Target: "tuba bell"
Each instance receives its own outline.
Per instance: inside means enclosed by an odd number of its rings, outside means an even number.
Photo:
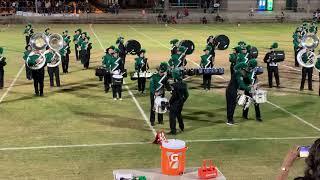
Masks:
[[[29,68],[33,70],[37,70],[40,69],[45,66],[46,61],[45,56],[40,52],[42,51],[32,51],[28,56],[26,63]],[[34,65],[33,66],[33,62],[31,66],[31,62],[34,60],[32,59],[37,59]]]
[[[59,34],[56,33],[51,35],[48,38],[48,46],[52,49],[56,51],[58,51],[63,48],[63,41],[64,43],[63,37]]]
[[[313,49],[317,48],[317,47],[319,44],[319,38],[315,35],[317,34],[310,34],[303,36],[303,37],[301,41],[301,45],[305,48],[309,49]]]
[[[55,51],[54,50],[54,55],[51,61],[52,62],[47,63],[47,66],[50,67],[57,67],[61,62],[61,56],[59,52]]]
[[[318,47],[319,43],[319,39],[316,34],[312,33],[311,33],[303,36],[301,40],[301,46],[304,48],[300,50],[297,55],[297,60],[300,65],[307,68],[314,67],[317,61],[317,57],[315,53],[312,51]]]
[[[41,33],[37,33],[33,35],[30,39],[30,46],[31,46],[33,50],[42,50],[46,49],[47,45],[47,36],[45,34]]]

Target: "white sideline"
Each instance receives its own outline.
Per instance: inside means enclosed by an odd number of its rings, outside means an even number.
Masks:
[[[127,26],[136,32],[149,39],[152,41],[153,41],[166,48],[170,50],[170,48],[161,42],[144,33],[140,32],[136,29],[133,27],[129,25]],[[199,66],[199,64],[198,64],[191,60],[191,62],[197,66],[198,68]],[[218,76],[219,78],[225,80],[226,80],[225,78],[219,75]],[[175,28],[169,27],[173,29]]]
[[[1,97],[0,100],[0,104],[3,102],[4,98],[8,95],[9,91],[10,91],[17,80],[22,72],[25,66],[25,64],[23,64],[15,77],[13,81],[12,81],[10,85],[5,92]]]
[[[133,145],[137,145],[152,144],[151,142],[124,142],[122,143],[114,143],[94,144],[85,144],[65,145],[57,145],[39,146],[35,146],[15,147],[8,147],[0,148],[0,151],[8,151],[29,150],[49,149],[66,148],[77,148],[96,147],[117,146]],[[244,138],[231,138],[217,139],[189,140],[185,140],[185,142],[190,143],[211,142],[219,142],[240,141],[263,141],[270,140],[268,141],[277,140],[295,140],[312,139],[316,139],[320,137],[314,136],[306,136],[304,137],[281,137],[283,138],[275,137],[264,137],[258,138],[260,137]]]
[[[157,134],[155,129],[151,126],[150,122],[147,117],[144,111],[141,107],[139,103],[132,92],[128,86],[129,85],[125,85],[125,87],[128,91],[130,95],[135,103],[144,119],[148,125],[154,136]],[[95,37],[98,41],[103,51],[104,51],[104,48],[99,38],[96,33],[95,33],[93,28],[92,25],[93,24],[88,25],[90,26],[91,31],[94,35]]]

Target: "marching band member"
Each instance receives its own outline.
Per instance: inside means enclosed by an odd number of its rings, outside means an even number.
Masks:
[[[109,62],[110,70],[112,74],[112,85],[113,99],[115,100],[120,99],[118,100],[122,100],[122,86],[123,78],[119,79],[117,79],[113,76],[116,75],[121,75],[121,68],[123,63],[122,62],[121,57],[119,57],[120,50],[117,48],[114,49],[113,58],[111,58]]]
[[[86,40],[88,44],[87,49],[87,62],[85,64],[86,69],[88,69],[90,64],[91,55],[92,43],[90,42],[90,38],[91,37],[87,36]]]
[[[207,41],[207,45],[210,46],[211,46],[211,52],[210,53],[212,56],[213,62],[215,58],[215,50],[218,45],[219,45],[215,40],[213,35],[212,35],[208,37]]]
[[[137,58],[135,58],[135,71],[137,72],[138,76],[138,91],[142,93],[143,94],[145,90],[146,77],[140,77],[140,73],[143,72],[147,72],[147,71],[149,68],[148,61],[147,63],[147,58],[145,58],[145,53],[146,53],[145,49],[141,49],[139,53]]]
[[[249,92],[252,90],[251,89],[248,85],[244,83],[244,78],[248,77],[248,72],[245,70],[249,67],[248,66],[245,62],[239,62],[235,67],[235,72],[232,76],[230,81],[226,89],[227,110],[227,125],[234,125],[234,121],[233,117],[237,102],[237,97],[238,89],[241,89]]]
[[[48,65],[47,69],[50,81],[50,87],[54,87],[54,77],[56,81],[56,86],[59,87],[60,87],[60,79],[59,70],[59,66],[53,67],[49,67]],[[52,49],[48,48],[50,49],[46,50],[45,55],[46,61],[52,62],[50,61],[52,61],[54,57],[54,53],[55,53]]]
[[[176,54],[171,55],[171,58],[168,63],[169,63],[169,64],[172,69],[177,68],[184,67],[187,63],[185,57],[186,48],[184,46],[180,46],[178,49]]]
[[[201,56],[201,60],[200,65],[201,68],[211,68],[213,67],[213,63],[212,54],[210,54],[210,53],[212,49],[212,47],[208,45],[207,45],[205,49],[203,50],[205,53],[205,54]],[[211,79],[212,75],[211,74],[207,74],[203,73],[203,84],[204,90],[210,90],[211,84]]]
[[[176,118],[178,121],[180,130],[184,132],[184,124],[181,112],[182,112],[183,106],[186,100],[188,99],[189,95],[186,83],[182,81],[182,74],[180,70],[175,68],[172,72],[172,77],[177,81],[171,85],[172,91],[172,95],[169,101],[170,106],[169,119],[171,132],[170,130],[169,134],[175,135],[177,130],[176,129]]]
[[[78,43],[79,52],[79,56],[80,60],[84,67],[83,69],[88,69],[89,62],[87,48],[88,50],[88,43],[89,45],[88,36],[87,38],[83,32],[82,37],[82,39],[81,37]]]
[[[0,48],[0,89],[3,89],[4,85],[4,65],[5,67],[7,63],[6,62],[6,57],[4,57],[2,56],[4,51],[4,50],[1,46]]]
[[[124,43],[124,38],[120,36],[117,40],[116,43],[118,45],[118,49],[120,50],[119,56],[122,60],[123,61],[122,65],[124,66],[121,67],[121,71],[124,71],[125,62],[126,58],[126,49]]]
[[[26,52],[25,50],[23,58],[25,62],[26,76],[26,77],[28,80],[32,80],[32,71],[29,66],[27,66],[26,62],[28,57],[32,50],[31,46],[29,45],[28,44],[25,48]]]
[[[150,105],[151,103],[150,112],[150,121],[152,126],[156,125],[155,124],[155,113],[154,104],[155,96],[159,96],[164,97],[165,95],[165,87],[167,90],[170,89],[170,86],[168,82],[167,72],[168,70],[168,63],[164,62],[162,62],[159,67],[158,72],[158,73],[153,74],[150,81]],[[158,122],[159,124],[163,124],[163,114],[158,113]]]
[[[34,32],[31,24],[28,24],[25,29],[24,31],[26,43],[26,46],[29,45],[30,39]]]
[[[272,79],[273,81],[273,73],[276,81],[276,84],[277,88],[280,88],[280,80],[279,76],[278,63],[276,62],[274,62],[273,57],[271,55],[276,48],[278,48],[278,42],[277,44],[276,42],[271,45],[270,50],[265,56],[264,58],[264,62],[267,63],[268,77],[269,88],[272,88],[273,86]]]
[[[62,34],[63,39],[70,37],[69,38],[71,37],[68,35],[68,30],[65,30]]]
[[[78,43],[80,39],[82,31],[80,28],[75,31],[75,35],[73,37],[73,41],[75,45],[75,53],[76,59],[78,62],[79,58]]]
[[[229,55],[230,69],[231,75],[233,75],[234,71],[234,66],[236,65],[237,61],[237,49],[236,51],[237,47],[235,47],[234,49],[233,47],[233,52],[230,54]]]
[[[247,86],[253,85],[257,83],[257,76],[254,69],[257,67],[257,63],[256,59],[250,59],[248,63],[249,72],[250,72],[248,77],[244,78],[244,82],[245,82]],[[260,110],[259,104],[258,103],[254,103],[256,118],[256,119],[258,122],[262,122]],[[243,113],[242,116],[244,119],[248,119],[248,117],[249,107],[245,108],[247,109],[243,109]],[[253,95],[248,91],[246,90],[244,91],[245,95],[250,96],[252,99]]]
[[[50,36],[52,34],[48,31],[50,31],[50,28],[46,28],[44,32],[44,33],[46,36]]]
[[[63,47],[60,51],[61,58],[62,64],[63,73],[68,73],[69,61],[69,54],[71,53],[70,51],[69,42],[70,44],[70,39],[67,37],[65,37],[63,43]]]
[[[177,53],[179,45],[179,40],[178,39],[174,39],[170,41],[170,43],[172,46],[171,51],[171,55],[173,55]]]
[[[294,33],[293,38],[294,51],[295,59],[295,67],[299,67],[299,64],[297,60],[297,55],[301,48],[300,42],[301,40],[301,35],[300,31],[298,31]]]
[[[303,91],[304,90],[304,86],[306,78],[307,75],[308,77],[308,89],[309,91],[313,91],[312,84],[313,67],[302,67],[302,78],[301,80],[300,91]],[[302,55],[302,60],[306,62],[308,59],[310,55],[310,54],[312,51],[311,49],[307,49],[307,52]]]
[[[115,47],[114,46],[110,46],[110,47],[106,49],[106,54],[107,55],[103,56],[102,60],[102,64],[106,69],[107,72],[104,77],[104,84],[105,92],[108,93],[110,88],[111,79],[110,68],[110,61],[112,60]]]

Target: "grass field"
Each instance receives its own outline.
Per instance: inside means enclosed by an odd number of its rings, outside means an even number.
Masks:
[[[176,139],[188,140],[187,167],[200,166],[202,159],[212,159],[229,180],[260,180],[274,179],[288,150],[295,145],[310,145],[319,135],[320,125],[318,108],[320,104],[318,92],[298,91],[300,80],[300,69],[293,69],[293,61],[292,32],[298,24],[243,24],[239,27],[230,24],[226,25],[178,25],[165,27],[160,25],[36,25],[35,30],[42,31],[49,26],[52,32],[60,33],[67,28],[72,33],[78,26],[89,33],[94,46],[91,57],[91,68],[83,71],[81,64],[75,61],[73,45],[70,60],[70,73],[61,77],[62,87],[49,89],[47,72],[45,82],[45,98],[34,97],[32,82],[25,79],[25,70],[17,77],[17,73],[23,68],[22,56],[24,49],[23,25],[0,26],[0,46],[4,46],[8,64],[5,69],[5,88],[0,93],[0,97],[4,98],[0,105],[0,179],[112,179],[112,170],[128,168],[160,168],[160,151],[159,146],[147,143],[153,141],[153,133],[147,123],[149,115],[149,95],[139,95],[136,82],[127,78],[123,101],[112,101],[112,94],[104,94],[103,85],[94,75],[94,68],[101,64],[101,59],[107,46],[114,44],[118,34],[128,39],[137,39],[147,51],[149,63],[153,69],[161,62],[169,60],[169,41],[174,38],[193,40],[197,49],[189,58],[188,67],[196,67],[205,44],[208,35],[225,34],[231,39],[231,48],[241,39],[259,48],[259,62],[263,67],[262,59],[268,47],[276,40],[281,49],[285,50],[287,59],[280,65],[281,89],[270,89],[266,88],[266,73],[260,76],[263,88],[268,90],[268,103],[261,105],[263,123],[255,122],[253,107],[250,111],[250,120],[241,120],[241,108],[237,108],[235,118],[239,125],[231,127],[225,125],[226,115],[225,88],[230,77],[228,58],[229,50],[217,52],[216,65],[226,69],[225,75],[213,78],[213,90],[205,93],[200,86],[202,80],[198,77],[192,77],[187,80],[190,91],[190,97],[185,106],[183,113],[186,126],[185,132],[177,135]],[[303,160],[299,160],[290,173],[291,178],[302,174],[304,164]],[[168,118],[166,114],[165,124],[155,126],[155,130],[169,130]],[[133,56],[127,56],[127,69],[133,70]],[[314,89],[318,90],[318,73],[314,72]]]

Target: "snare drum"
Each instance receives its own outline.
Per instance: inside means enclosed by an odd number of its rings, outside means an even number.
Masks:
[[[242,95],[238,95],[238,105],[245,107],[243,108],[246,109],[247,109],[250,105],[252,101],[252,98],[251,97],[244,94],[240,94]]]
[[[112,78],[112,85],[122,85],[123,81],[123,76],[121,75],[113,75]]]
[[[97,68],[96,69],[95,75],[99,77],[105,76],[106,74],[106,69],[102,66],[101,66]]]
[[[258,67],[255,68],[255,71],[256,75],[260,75],[263,74],[263,67],[258,66]]]
[[[203,74],[206,75],[210,75],[214,74],[215,69],[213,68],[203,68]]]
[[[163,114],[167,112],[168,108],[168,106],[169,102],[167,98],[159,96],[156,96],[154,102],[154,108],[156,113]]]
[[[260,104],[261,103],[266,103],[267,101],[267,91],[261,90],[256,90],[253,96],[253,98],[255,102],[256,103]]]

